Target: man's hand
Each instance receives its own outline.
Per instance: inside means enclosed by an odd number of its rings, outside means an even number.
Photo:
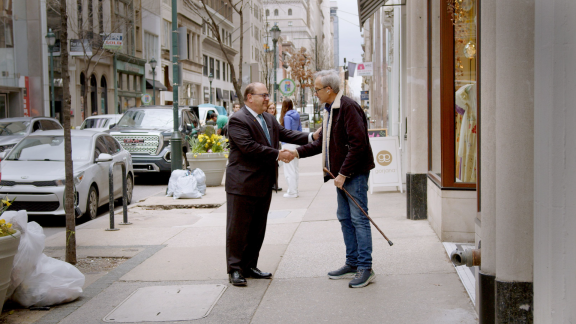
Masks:
[[[285,149],[281,151],[280,151],[278,159],[280,161],[287,163],[291,162],[294,158],[295,157],[293,153],[293,152],[290,151]]]
[[[339,174],[335,179],[334,182],[335,186],[339,188],[339,189],[343,189],[343,186],[346,179],[347,178]]]
[[[321,130],[322,130],[322,126],[319,126],[321,127],[317,129],[313,134],[313,139],[316,140],[319,138]]]

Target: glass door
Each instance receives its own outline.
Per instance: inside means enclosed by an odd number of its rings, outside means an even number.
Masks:
[[[7,99],[7,95],[5,94],[0,94],[0,118],[7,118],[8,104]]]

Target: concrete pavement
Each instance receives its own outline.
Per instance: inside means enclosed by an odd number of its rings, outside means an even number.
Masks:
[[[273,280],[249,280],[246,289],[228,285],[225,258],[225,234],[226,212],[224,186],[209,188],[205,197],[195,200],[176,200],[166,197],[153,196],[129,209],[129,221],[134,224],[128,226],[116,225],[121,230],[107,233],[108,217],[102,217],[77,230],[79,254],[105,256],[125,256],[130,258],[108,274],[98,277],[88,277],[85,292],[79,301],[53,308],[35,323],[89,323],[118,322],[114,317],[116,307],[128,307],[126,300],[140,288],[158,286],[226,285],[224,292],[211,304],[206,317],[196,320],[187,320],[179,323],[313,323],[321,322],[340,323],[360,322],[367,323],[476,323],[478,316],[441,243],[427,222],[407,220],[405,213],[405,193],[379,191],[369,196],[369,214],[395,244],[391,248],[377,231],[373,228],[375,280],[364,289],[349,289],[347,280],[329,280],[325,273],[344,265],[344,245],[339,223],[336,219],[336,194],[333,182],[323,183],[319,166],[320,157],[300,160],[300,197],[295,199],[282,198],[284,191],[273,195],[266,236],[260,257],[259,268],[274,273]],[[54,255],[62,253],[65,240],[63,232],[46,239],[47,253]],[[190,301],[182,300],[184,309],[171,310],[173,316],[188,307],[194,307]],[[166,302],[159,299],[156,303],[160,314]],[[281,168],[279,185],[287,188]],[[116,222],[121,222],[121,213],[116,214]],[[195,205],[211,208],[189,208]],[[148,321],[155,322],[153,315]]]

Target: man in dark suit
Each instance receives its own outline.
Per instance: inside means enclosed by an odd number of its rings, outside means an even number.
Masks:
[[[230,118],[228,128],[230,150],[227,167],[225,188],[227,193],[227,240],[226,244],[227,268],[230,283],[236,286],[243,286],[247,284],[245,277],[251,277],[257,279],[267,279],[272,277],[272,273],[262,272],[257,267],[257,262],[265,234],[268,213],[272,195],[272,187],[277,181],[278,160],[288,162],[293,158],[290,152],[279,150],[279,141],[303,145],[312,141],[312,134],[288,130],[281,126],[271,114],[264,114],[267,108],[270,96],[265,85],[261,83],[252,83],[247,86],[244,93],[245,105]]]

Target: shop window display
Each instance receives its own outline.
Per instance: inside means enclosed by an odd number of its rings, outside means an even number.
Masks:
[[[460,14],[453,19],[454,25],[454,57],[455,65],[454,69],[455,109],[455,155],[456,161],[455,172],[456,182],[476,183],[476,169],[477,159],[476,155],[477,131],[477,124],[476,57],[476,7],[473,0],[464,0],[458,4],[461,9],[453,15]]]
[[[428,0],[428,79],[429,163],[429,178],[442,188],[476,189],[478,162],[478,122],[480,113],[478,103],[479,84],[478,63],[479,48],[478,39],[478,0]]]

